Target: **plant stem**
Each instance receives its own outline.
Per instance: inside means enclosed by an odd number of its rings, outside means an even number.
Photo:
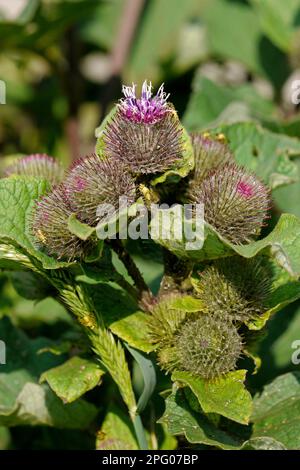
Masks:
[[[140,450],[148,450],[148,446],[145,433],[140,415],[137,414],[133,419],[133,424],[138,443]]]
[[[126,268],[128,273],[133,280],[138,291],[139,296],[139,300],[146,302],[151,302],[153,295],[150,290],[142,276],[138,268],[134,262],[130,255],[123,246],[121,241],[117,239],[111,241],[111,245],[114,251],[115,251],[119,258],[123,263]]]

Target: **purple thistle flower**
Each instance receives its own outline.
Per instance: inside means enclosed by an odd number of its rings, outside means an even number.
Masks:
[[[83,241],[73,234],[68,229],[68,218],[72,212],[70,207],[66,198],[66,190],[63,185],[59,185],[53,191],[36,202],[36,206],[32,218],[31,225],[36,244],[38,248],[44,248],[49,255],[53,255],[60,259],[71,261],[78,259],[82,259],[89,254],[94,245],[94,241],[89,240]]]
[[[265,185],[253,174],[247,172],[242,168],[234,164],[226,164],[211,171],[203,181],[198,185],[194,185],[187,193],[189,202],[204,204],[204,219],[210,224],[222,235],[234,244],[239,244],[248,243],[256,237],[260,232],[261,228],[264,224],[270,204],[270,198],[269,191]]]
[[[64,174],[64,170],[62,166],[59,161],[45,154],[34,154],[21,158],[17,160],[5,170],[5,176],[16,175],[24,175],[36,177],[43,178],[49,181],[53,185],[60,183],[62,181]]]
[[[122,88],[125,96],[119,105],[116,113],[106,127],[104,134],[104,145],[106,155],[122,164],[126,170],[135,175],[160,173],[172,168],[177,161],[181,158],[184,146],[181,126],[173,106],[166,101],[168,97],[161,86],[156,96],[152,97],[151,86],[144,82],[141,99],[136,99],[135,94],[135,86]]]
[[[145,80],[142,86],[142,91],[140,99],[136,97],[136,85],[132,83],[132,87],[123,85],[122,90],[125,98],[122,98],[118,106],[123,116],[132,122],[136,123],[153,124],[161,120],[166,114],[172,110],[167,102],[169,95],[164,92],[164,84],[161,85],[156,95],[152,97],[152,85],[150,81],[149,85],[146,80]]]
[[[97,209],[100,205],[111,204],[118,210],[120,197],[126,197],[129,206],[134,202],[136,193],[134,180],[124,169],[119,163],[113,160],[101,160],[97,155],[93,154],[89,156],[78,160],[70,170],[68,175],[64,183],[66,190],[66,196],[73,212],[76,212],[80,220],[93,226],[99,222],[99,216],[97,216]]]

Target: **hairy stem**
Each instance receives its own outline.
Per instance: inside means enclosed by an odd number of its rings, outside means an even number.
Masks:
[[[145,303],[151,302],[153,295],[150,290],[142,276],[138,268],[130,255],[127,251],[122,244],[121,240],[112,240],[111,245],[114,251],[115,251],[119,258],[123,263],[126,268],[128,273],[133,280],[136,287],[138,291],[138,300]]]

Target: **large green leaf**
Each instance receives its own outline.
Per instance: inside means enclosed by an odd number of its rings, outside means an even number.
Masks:
[[[97,409],[91,404],[82,400],[75,403],[64,405],[60,399],[46,386],[42,386],[32,382],[27,381],[16,398],[13,409],[8,413],[0,413],[0,424],[9,426],[28,425],[51,426],[64,429],[78,429],[87,428],[90,423],[97,415]],[[14,378],[14,383],[18,382],[19,377],[17,374]],[[4,393],[8,392],[7,388]]]
[[[147,339],[148,325],[146,313],[139,311],[137,304],[123,290],[112,285],[102,283],[97,285],[97,289],[90,289],[97,311],[105,321],[106,325],[112,332],[125,341],[131,346],[148,353],[153,349],[153,345],[151,345]]]
[[[298,181],[298,169],[296,163],[289,158],[300,156],[300,140],[295,138],[284,135],[271,132],[254,123],[248,122],[244,123],[237,123],[220,127],[215,131],[224,133],[238,163],[253,171],[271,187],[271,189]]]
[[[108,409],[100,430],[97,435],[96,448],[98,450],[137,450],[138,448],[132,424],[126,414],[115,406],[111,405]]]
[[[166,424],[169,432],[174,435],[184,435],[189,442],[193,444],[197,444],[199,443],[222,448],[220,449],[234,450],[238,449],[242,443],[240,440],[222,430],[217,428],[213,422],[208,417],[201,413],[197,413],[191,410],[186,399],[185,398],[182,389],[175,391],[166,399],[166,410],[159,422]]]
[[[5,365],[1,365],[0,374],[0,426],[33,425],[45,425],[63,428],[76,429],[87,427],[97,414],[97,409],[91,404],[83,400],[79,400],[75,403],[66,405],[51,391],[47,385],[38,385],[38,378],[46,370],[59,364],[61,358],[48,353],[39,354],[39,351],[51,345],[51,341],[44,339],[29,340],[25,334],[13,327],[6,316],[0,320],[0,336],[6,343],[6,354],[9,359]]]
[[[259,54],[257,51],[261,37],[261,30],[255,14],[249,6],[243,3],[237,2],[229,2],[222,0],[209,0],[205,9],[203,17],[204,23],[207,25],[209,46],[213,53],[223,58],[236,60],[244,64],[249,70],[260,73],[264,73]],[[247,36],[244,32],[247,31]]]
[[[193,83],[193,89],[183,119],[184,124],[189,131],[198,131],[209,128],[215,127],[219,124],[230,123],[243,120],[258,120],[256,119],[270,120],[275,114],[275,107],[272,102],[260,96],[251,84],[245,84],[233,87],[218,84],[198,74]],[[234,109],[240,112],[233,113]]]
[[[161,66],[162,63],[173,58],[179,45],[181,27],[198,12],[202,10],[202,5],[206,2],[197,0],[187,0],[183,2],[179,0],[153,0],[148,6],[142,18],[140,27],[135,38],[134,46],[125,71],[125,75],[126,81],[142,83],[147,78],[157,82],[161,77],[163,70]],[[169,20],[172,14],[172,21]]]
[[[32,212],[34,201],[50,190],[47,182],[36,178],[22,177],[12,177],[0,179],[0,217],[1,221],[0,232],[0,240],[4,243],[12,244],[24,254],[35,258],[47,269],[54,269],[65,266],[68,263],[59,262],[40,251],[33,245],[33,238],[30,232],[30,219]]]
[[[252,438],[245,442],[241,448],[241,450],[286,450],[286,447],[280,442],[272,438],[268,437],[259,437],[255,438]]]
[[[293,34],[299,26],[299,0],[285,0],[284,5],[281,0],[250,0],[259,19],[262,28],[265,34],[280,48],[284,51],[290,50]]]
[[[277,264],[286,270],[292,278],[297,279],[300,275],[300,220],[295,216],[288,214],[283,214],[272,232],[264,238],[250,243],[246,245],[234,245],[219,234],[209,225],[205,223],[204,230],[204,241],[201,233],[195,235],[196,241],[203,242],[203,246],[191,246],[184,233],[176,237],[176,232],[171,230],[169,238],[164,237],[164,231],[162,225],[163,221],[162,212],[167,215],[168,212],[171,222],[171,228],[182,222],[172,209],[158,211],[151,222],[151,228],[155,234],[154,241],[165,247],[180,258],[190,259],[199,262],[205,260],[229,256],[236,254],[246,258],[251,258],[255,256],[259,253],[268,255],[275,260]],[[189,220],[183,220],[186,227],[190,224],[194,228],[194,224]]]
[[[289,373],[278,377],[271,383],[265,387],[262,393],[254,398],[254,408],[251,420],[254,422],[253,431],[253,437],[270,437],[280,442],[289,449],[300,449],[300,373],[298,372]]]
[[[101,378],[104,372],[98,364],[91,360],[82,358],[77,356],[74,356],[63,364],[54,368],[47,370],[41,375],[40,382],[46,381],[54,392],[62,399],[64,403],[70,403],[76,400],[88,391],[92,389],[101,383]]]
[[[216,413],[242,424],[248,424],[252,409],[252,401],[251,396],[245,388],[244,383],[247,370],[238,370],[229,373],[215,380],[207,380],[194,376],[187,372],[174,372],[171,378],[175,381],[188,386],[196,396],[202,408],[205,413]]]

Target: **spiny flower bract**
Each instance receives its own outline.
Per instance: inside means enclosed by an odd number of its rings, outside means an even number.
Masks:
[[[151,98],[151,90],[144,85],[141,99],[135,99],[135,88],[131,89],[125,88],[126,97],[119,105],[116,112],[104,130],[104,151],[107,156],[114,159],[124,165],[126,169],[135,175],[146,174],[153,174],[169,170],[181,158],[183,150],[183,131],[176,113],[172,105],[166,103],[166,97],[162,89],[155,97]]]
[[[199,277],[195,285],[198,296],[201,298],[209,311],[214,317],[218,317],[224,321],[240,321],[244,322],[256,318],[267,310],[267,300],[270,293],[272,281],[272,272],[268,263],[258,259],[251,259],[249,260],[234,256],[229,258],[221,259],[214,262],[202,271],[198,273]]]
[[[68,230],[68,218],[72,212],[65,196],[65,189],[63,185],[59,185],[53,191],[36,202],[36,206],[32,218],[32,230],[36,243],[39,248],[44,248],[49,255],[53,255],[58,259],[69,261],[77,259],[82,259],[89,254],[93,246],[92,240],[84,241],[82,240]]]
[[[225,323],[206,314],[200,314],[195,320],[187,320],[180,329],[176,337],[174,350],[177,364],[176,369],[189,372],[195,375],[208,379],[213,379],[235,369],[236,363],[242,352],[242,341],[235,327],[231,324]]]
[[[172,341],[175,333],[186,316],[186,312],[182,309],[174,307],[173,302],[180,296],[176,294],[169,294],[171,295],[166,295],[155,305],[154,305],[148,318],[149,336],[150,341],[158,347],[167,344]]]
[[[36,177],[43,178],[49,181],[51,185],[55,185],[61,182],[63,178],[64,174],[64,170],[62,166],[59,161],[45,154],[33,154],[28,156],[18,159],[8,167],[5,171],[5,176],[16,175],[24,175]]]
[[[211,170],[221,165],[234,162],[234,157],[226,143],[223,142],[214,137],[198,133],[191,133],[191,140],[194,152],[195,164],[191,180],[190,181],[191,184],[196,184],[201,182],[209,172]]]
[[[68,200],[72,209],[77,215],[80,220],[93,226],[96,225],[100,218],[97,214],[97,210],[100,205],[110,205],[114,207],[116,212],[119,208],[119,198],[126,198],[126,204],[131,205],[135,199],[135,184],[133,179],[118,162],[106,159],[102,160],[94,154],[77,161],[71,169],[64,183]]]
[[[219,233],[230,241],[235,244],[243,244],[248,243],[256,237],[260,232],[266,218],[270,204],[269,189],[253,174],[248,172],[235,164],[226,164],[211,171],[201,184],[193,186],[188,195],[188,200],[193,203],[204,205],[204,217],[205,221],[212,225]]]

